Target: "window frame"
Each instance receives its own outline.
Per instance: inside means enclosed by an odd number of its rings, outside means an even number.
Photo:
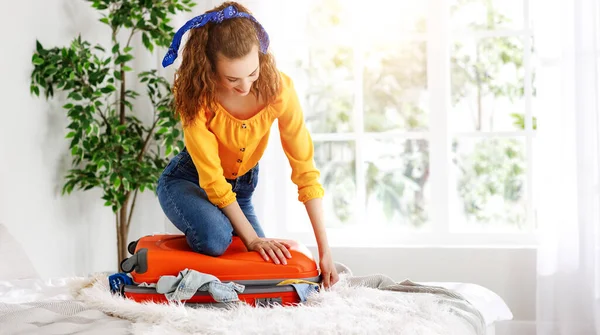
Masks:
[[[354,61],[355,97],[353,111],[353,131],[340,133],[312,133],[313,143],[351,141],[355,142],[356,199],[358,204],[364,204],[366,195],[363,144],[366,139],[427,139],[429,144],[430,182],[430,218],[431,232],[409,231],[392,227],[372,229],[365,217],[366,205],[357,209],[356,225],[340,228],[327,228],[327,233],[332,246],[476,246],[518,246],[525,247],[537,245],[534,198],[532,189],[533,177],[533,165],[532,152],[535,133],[532,122],[532,59],[531,48],[532,30],[530,26],[530,0],[523,0],[523,28],[518,30],[507,29],[491,31],[452,31],[450,24],[450,7],[447,0],[427,0],[427,31],[423,33],[408,33],[400,38],[404,40],[427,42],[427,81],[429,97],[429,129],[424,131],[398,131],[379,133],[364,131],[363,84],[364,53],[362,49],[365,37],[355,30]],[[499,232],[453,232],[451,228],[450,205],[450,185],[449,168],[451,164],[451,145],[453,137],[462,138],[494,138],[498,137],[521,138],[525,139],[526,175],[525,193],[528,215],[526,227],[522,232],[509,233]],[[491,37],[517,37],[522,41],[524,50],[523,67],[525,72],[524,82],[525,129],[521,131],[480,131],[458,132],[451,129],[448,121],[451,116],[451,48],[453,40],[466,38],[479,39]],[[288,209],[302,204],[287,204],[281,208],[277,216],[283,219],[296,218],[277,229],[277,233],[296,239],[309,245],[314,245],[314,236],[305,216],[286,215]],[[286,193],[295,193],[295,186],[289,182],[280,184]],[[280,167],[291,173],[285,160]]]

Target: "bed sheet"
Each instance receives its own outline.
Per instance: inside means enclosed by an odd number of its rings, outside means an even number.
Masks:
[[[86,307],[83,303],[73,300],[69,286],[69,282],[85,279],[80,277],[66,277],[68,278],[34,279],[27,279],[4,281],[0,281],[0,334],[64,334],[68,333],[89,334],[127,334],[131,332],[132,322],[111,316],[96,310]],[[504,301],[492,291],[479,285],[467,283],[443,282],[421,282],[420,284],[447,288],[459,293],[481,312],[488,327],[488,333],[493,332],[494,322],[512,319],[512,314]]]
[[[491,290],[483,286],[471,283],[453,282],[418,282],[421,284],[431,286],[437,286],[452,290],[460,294],[471,303],[474,307],[478,309],[485,319],[487,326],[493,325],[495,322],[513,320],[513,315],[510,309],[504,300],[497,294]]]

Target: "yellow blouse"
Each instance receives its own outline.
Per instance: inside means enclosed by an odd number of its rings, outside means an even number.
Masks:
[[[311,199],[324,196],[324,190],[319,181],[320,173],[313,163],[314,148],[311,137],[305,125],[303,114],[292,80],[281,72],[282,89],[279,97],[272,103],[247,120],[241,120],[234,117],[219,105],[214,115],[208,123],[205,113],[200,113],[193,125],[183,127],[184,142],[198,172],[200,185],[206,192],[210,201],[220,209],[236,201],[236,196],[226,179],[234,179],[238,176],[242,176],[256,165],[263,155],[267,145],[272,124],[277,119],[283,149],[292,168],[291,180],[298,186],[298,200],[303,203]]]

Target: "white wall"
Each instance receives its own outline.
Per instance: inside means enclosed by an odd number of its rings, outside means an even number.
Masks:
[[[42,277],[86,274],[93,271],[115,270],[116,244],[113,213],[102,204],[100,191],[76,192],[69,196],[60,196],[64,173],[70,165],[68,142],[64,139],[67,122],[60,97],[51,103],[29,96],[29,80],[32,67],[30,61],[37,37],[46,47],[66,45],[78,33],[90,41],[107,44],[109,40],[107,28],[97,21],[98,16],[87,2],[75,0],[32,0],[11,3],[13,9],[0,12],[1,63],[0,90],[3,111],[0,115],[0,220],[23,246]],[[476,283],[491,289],[507,301],[517,320],[533,320],[535,312],[535,251],[530,249],[406,248],[334,248],[335,260],[347,264],[358,275],[377,273],[384,273],[398,280],[409,278],[416,281],[459,281]],[[164,218],[154,194],[147,192],[140,196],[130,236],[135,237],[164,230]],[[141,48],[135,65],[146,69],[156,63],[156,57],[142,57],[143,52]],[[261,168],[263,181],[269,169]],[[148,118],[149,114],[141,113],[140,118]],[[287,177],[281,172],[277,177]]]
[[[93,43],[109,44],[110,32],[106,26],[98,22],[99,14],[84,0],[30,0],[11,3],[11,10],[0,11],[0,28],[2,51],[0,55],[1,72],[0,81],[0,92],[3,109],[0,117],[0,222],[6,225],[11,234],[22,243],[41,276],[81,275],[93,271],[116,270],[116,237],[113,213],[108,207],[104,207],[100,191],[75,192],[68,196],[61,196],[60,191],[64,181],[63,177],[70,166],[68,143],[64,138],[68,124],[65,111],[61,107],[64,103],[64,97],[59,97],[48,103],[44,99],[30,96],[29,91],[30,74],[32,70],[31,56],[35,49],[35,40],[39,39],[46,48],[68,46],[73,37],[80,33],[83,38]],[[164,229],[162,213],[152,192],[147,192],[138,197],[135,220],[131,229],[131,237]],[[156,66],[156,56],[147,56],[138,46],[135,66],[142,70]],[[152,117],[148,110],[142,107],[138,117],[146,120]]]

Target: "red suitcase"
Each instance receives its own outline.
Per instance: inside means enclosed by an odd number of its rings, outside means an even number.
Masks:
[[[288,265],[277,265],[271,262],[266,262],[257,252],[248,252],[240,238],[234,236],[232,242],[224,254],[218,257],[213,257],[197,253],[190,249],[184,235],[149,235],[131,243],[128,248],[132,256],[121,263],[121,269],[131,274],[135,285],[124,285],[120,290],[124,296],[139,302],[149,301],[160,302],[167,302],[165,295],[157,293],[154,288],[138,286],[142,283],[157,283],[160,277],[167,275],[176,276],[186,268],[215,276],[222,282],[226,283],[232,281],[245,286],[243,293],[238,293],[239,299],[251,305],[267,305],[271,304],[292,305],[300,302],[300,298],[292,285],[277,285],[284,281],[293,279],[316,283],[320,282],[319,272],[311,252],[304,246],[294,241],[286,240],[291,246],[290,251],[292,258],[287,260]],[[183,302],[187,304],[218,304],[208,292],[198,292],[190,299]]]

